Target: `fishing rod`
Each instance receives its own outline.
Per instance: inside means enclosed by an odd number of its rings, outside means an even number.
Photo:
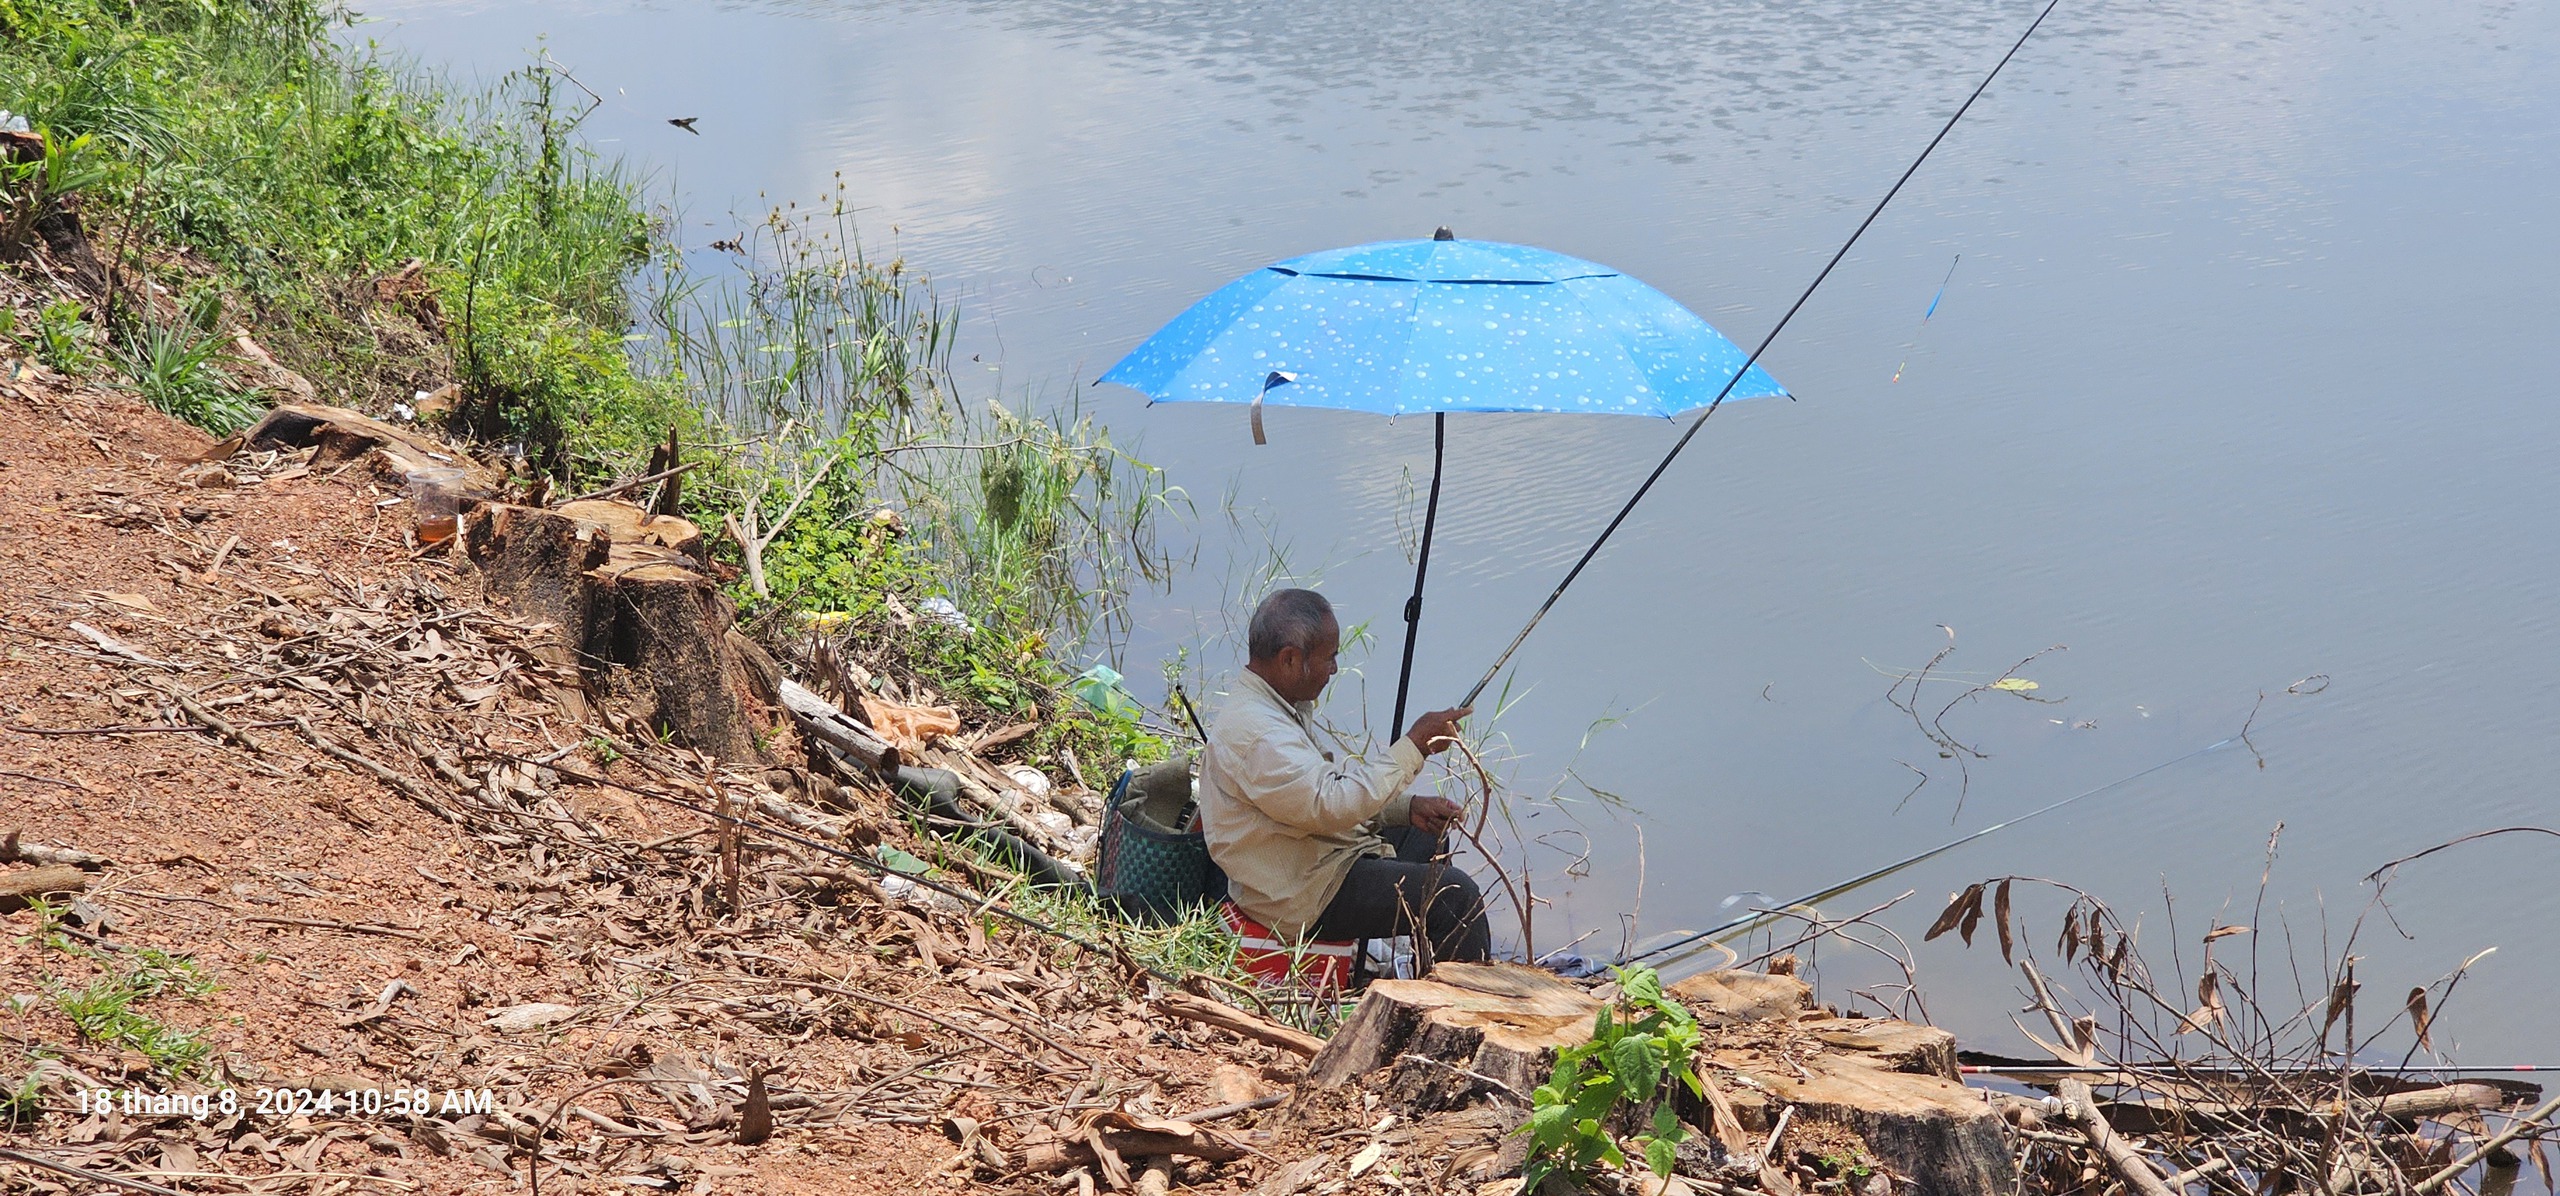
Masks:
[[[2502,1064],[2483,1066],[2439,1065],[2330,1066],[2310,1065],[2271,1068],[2253,1067],[2246,1070],[2248,1075],[2303,1076],[2333,1076],[2347,1071],[2381,1075],[2531,1073],[2560,1072],[2560,1065],[2524,1064]],[[2012,1066],[1968,1064],[1958,1066],[1960,1075],[2033,1075],[2106,1074],[2139,1070],[2158,1071],[2193,1070],[2237,1070],[2205,1067],[2198,1063],[2162,1061],[2158,1062],[2088,1067],[2068,1065],[2028,1065]]]
[[[1666,955],[1698,943],[1707,943],[1736,932],[1746,932],[1779,917],[1788,909],[1817,905],[2014,826],[2130,784],[2161,771],[2245,741],[2247,727],[2240,732],[2139,771],[1991,825],[1773,908],[1758,909],[1713,928],[1684,935],[1670,942],[1632,953],[1620,961],[1622,965]],[[1698,952],[1686,951],[1679,958]]]
[[[1484,675],[1458,705],[1471,708],[1519,648],[1724,401],[1887,206],[2057,6],[2060,0],[2049,0],[2040,14],[1965,100],[1819,272],[1700,415],[1691,424],[1560,581]]]

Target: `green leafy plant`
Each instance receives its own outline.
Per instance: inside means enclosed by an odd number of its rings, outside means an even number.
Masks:
[[[0,159],[0,257],[16,257],[24,254],[35,239],[37,222],[47,213],[60,207],[66,200],[109,179],[110,169],[89,134],[62,139],[48,129],[41,131],[43,151],[39,157],[22,163]]]
[[[32,1124],[42,1115],[42,1087],[38,1076],[32,1073],[13,1084],[0,1087],[0,1128],[19,1129]]]
[[[157,408],[221,437],[253,423],[258,409],[215,365],[221,342],[214,336],[191,327],[145,326],[122,346],[122,367],[133,390]]]
[[[59,300],[39,310],[29,347],[38,360],[56,372],[73,376],[86,374],[94,364],[92,332],[83,319],[80,304],[70,300]]]
[[[1534,1190],[1551,1173],[1586,1179],[1602,1167],[1627,1168],[1630,1149],[1656,1177],[1671,1175],[1677,1144],[1689,1135],[1669,1100],[1675,1085],[1703,1097],[1704,1088],[1691,1063],[1702,1036],[1689,1010],[1663,992],[1657,973],[1641,966],[1613,969],[1620,990],[1616,1003],[1599,1009],[1591,1039],[1560,1051],[1551,1080],[1534,1091],[1532,1117],[1517,1131],[1531,1135],[1531,1149],[1522,1191]],[[1640,1132],[1622,1133],[1619,1126],[1651,1105],[1650,1119]]]

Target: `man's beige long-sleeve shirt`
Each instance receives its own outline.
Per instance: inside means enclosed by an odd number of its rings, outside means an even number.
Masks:
[[[1201,764],[1199,806],[1208,850],[1228,878],[1231,899],[1247,914],[1286,938],[1302,937],[1333,898],[1357,858],[1394,855],[1375,828],[1407,825],[1410,803],[1404,791],[1421,772],[1426,758],[1408,737],[1398,736],[1386,760],[1339,762],[1319,744],[1313,720],[1314,704],[1288,702],[1256,674],[1245,672],[1210,729]]]

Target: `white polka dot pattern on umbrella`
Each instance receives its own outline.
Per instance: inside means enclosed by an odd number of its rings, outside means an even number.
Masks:
[[[1255,271],[1204,298],[1131,352],[1100,379],[1139,390],[1157,401],[1250,401],[1400,414],[1441,411],[1550,411],[1671,416],[1712,402],[1748,356],[1704,321],[1659,291],[1603,266],[1537,248],[1489,241],[1388,241],[1307,255]],[[1756,364],[1733,388],[1728,400],[1773,397],[1787,392]],[[1294,376],[1291,384],[1263,392],[1263,382],[1274,370]]]

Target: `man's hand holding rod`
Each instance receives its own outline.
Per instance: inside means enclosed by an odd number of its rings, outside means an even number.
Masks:
[[[1415,720],[1407,736],[1426,757],[1446,749],[1457,737],[1457,723],[1472,712],[1472,707],[1460,707],[1424,713]]]
[[[1470,706],[1431,712],[1421,715],[1412,726],[1408,737],[1427,757],[1442,751],[1457,740],[1457,723],[1472,712]],[[1419,794],[1411,799],[1409,821],[1415,829],[1430,835],[1440,835],[1463,814],[1463,807],[1447,798]]]

